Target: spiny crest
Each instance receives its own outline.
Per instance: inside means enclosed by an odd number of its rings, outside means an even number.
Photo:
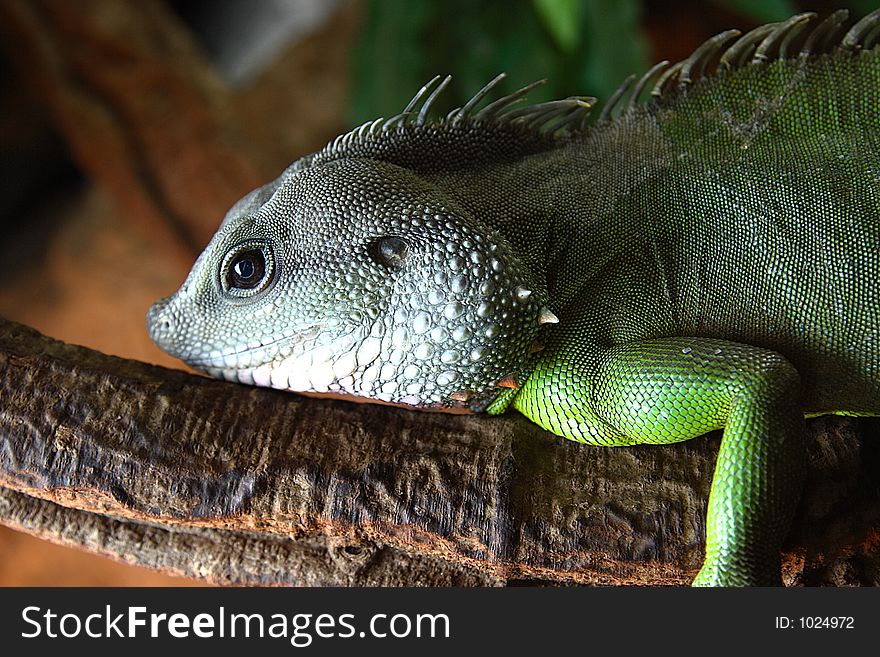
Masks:
[[[328,156],[343,154],[352,148],[413,128],[449,127],[454,128],[467,125],[496,126],[511,126],[545,139],[580,131],[587,125],[591,110],[596,102],[596,98],[577,96],[515,108],[516,103],[524,98],[533,90],[547,81],[540,80],[491,102],[480,109],[478,105],[491,94],[507,75],[502,72],[476,93],[466,104],[453,110],[439,120],[430,117],[435,102],[452,80],[451,76],[436,76],[421,88],[400,113],[389,118],[381,118],[368,122],[349,132],[338,137],[325,148],[321,155]]]
[[[880,39],[880,10],[875,10],[852,26],[848,31],[844,31],[849,14],[847,10],[838,10],[823,21],[814,23],[817,14],[810,12],[796,15],[783,22],[762,25],[743,35],[737,30],[728,30],[709,39],[700,46],[686,59],[675,64],[665,61],[658,63],[636,81],[635,76],[628,76],[604,106],[599,116],[599,122],[630,111],[641,103],[645,90],[650,88],[649,98],[657,102],[668,101],[683,92],[696,81],[748,66],[759,65],[785,59],[798,59],[805,60],[818,55],[836,52],[851,54],[875,47]]]
[[[831,52],[853,53],[873,48],[880,40],[880,10],[875,10],[844,32],[849,11],[841,9],[815,25],[816,13],[802,13],[782,22],[763,25],[743,35],[737,30],[728,30],[708,39],[686,59],[675,64],[665,61],[658,63],[637,80],[634,75],[627,78],[605,104],[597,120],[601,122],[630,111],[642,104],[645,91],[650,89],[647,98],[654,102],[668,101],[687,90],[694,82],[747,66],[764,64],[782,59],[807,58]],[[367,152],[379,155],[395,136],[405,134],[412,138],[419,134],[452,132],[478,126],[482,129],[515,129],[526,141],[530,139],[545,146],[555,141],[584,131],[592,122],[591,112],[597,101],[592,97],[580,96],[516,107],[531,91],[546,81],[540,80],[478,108],[506,76],[502,73],[488,83],[463,106],[438,119],[430,116],[435,102],[451,82],[451,76],[436,76],[419,90],[402,112],[389,118],[376,119],[338,137],[308,161],[325,160]],[[521,143],[524,150],[529,144]]]
[[[541,151],[555,146],[559,140],[581,131],[586,127],[595,98],[578,96],[520,107],[514,105],[546,81],[538,81],[479,107],[506,76],[503,72],[488,83],[461,107],[453,110],[444,117],[436,118],[431,114],[436,101],[450,83],[452,76],[436,76],[419,90],[402,112],[391,117],[373,120],[337,138],[315,154],[293,164],[293,170],[348,157],[370,157],[415,168],[434,163],[453,167],[469,162],[504,159]]]
[[[438,122],[456,126],[466,123],[499,123],[514,124],[546,134],[554,134],[578,129],[587,118],[597,99],[589,97],[574,97],[532,105],[514,110],[513,106],[535,88],[545,83],[545,79],[537,81],[510,94],[500,98],[476,111],[477,107],[507,75],[503,73],[498,75],[473,96],[463,107],[452,110],[445,118]],[[380,119],[360,127],[361,132],[368,126],[371,133],[406,124],[424,126],[435,101],[453,79],[448,75],[441,80],[440,76],[436,76],[421,88],[400,114],[387,119]]]

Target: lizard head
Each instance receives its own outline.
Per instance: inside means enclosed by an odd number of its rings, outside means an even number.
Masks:
[[[199,370],[229,380],[302,392],[335,393],[422,407],[460,407],[497,397],[499,381],[524,368],[541,323],[556,320],[547,309],[544,283],[533,279],[503,237],[414,173],[394,164],[362,158],[350,158],[302,165],[296,162],[279,179],[241,199],[231,210],[177,293],[152,305],[147,317],[151,337],[162,349]]]

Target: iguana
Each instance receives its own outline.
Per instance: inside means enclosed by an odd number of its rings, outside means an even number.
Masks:
[[[450,79],[434,79],[396,116],[367,123],[288,167],[276,180],[245,196],[230,211],[178,292],[149,309],[150,336],[162,349],[204,372],[233,381],[296,391],[351,395],[418,408],[466,409],[496,414],[512,406],[543,428],[573,441],[614,446],[682,441],[724,428],[708,506],[706,558],[695,585],[780,584],[780,547],[799,500],[805,468],[805,414],[880,415],[880,51],[880,10],[846,30],[843,10],[818,23],[808,13],[740,35],[735,30],[718,34],[677,65],[658,64],[637,81],[630,77],[593,121],[594,98],[578,97],[517,107],[534,85],[489,102],[501,75],[446,117],[432,118],[431,109]]]

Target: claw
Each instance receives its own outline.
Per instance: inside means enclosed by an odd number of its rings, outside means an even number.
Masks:
[[[520,386],[514,374],[509,374],[498,381],[496,384],[498,387],[502,387],[516,389]]]

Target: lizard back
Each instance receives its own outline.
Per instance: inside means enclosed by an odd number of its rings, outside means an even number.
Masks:
[[[736,68],[695,83],[669,101],[634,108],[564,150],[574,172],[559,188],[570,189],[576,175],[591,190],[582,197],[560,191],[555,224],[558,297],[570,300],[559,313],[604,315],[595,339],[614,343],[659,336],[684,335],[719,338],[770,348],[786,356],[803,375],[805,404],[810,412],[878,413],[880,407],[880,117],[876,104],[880,89],[880,55],[876,50],[783,59]]]

